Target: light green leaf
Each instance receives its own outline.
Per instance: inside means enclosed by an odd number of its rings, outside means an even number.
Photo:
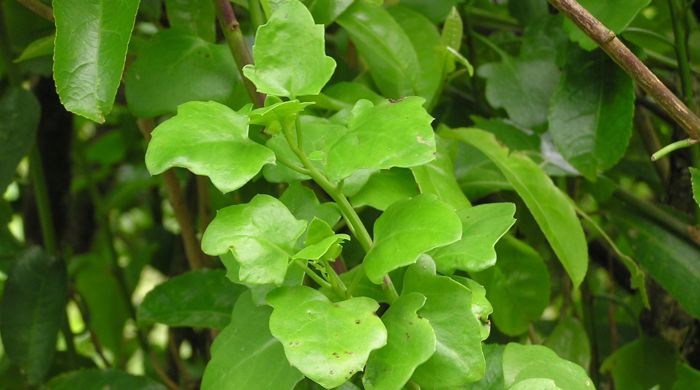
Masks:
[[[288,0],[278,7],[265,25],[259,27],[253,49],[255,65],[246,65],[243,69],[244,75],[254,83],[260,92],[276,96],[292,97],[318,94],[334,72],[336,64],[332,58],[325,55],[323,25],[316,25],[311,14],[305,6],[297,0]]]
[[[579,320],[571,316],[561,318],[554,329],[547,338],[544,345],[550,348],[560,356],[566,359],[576,363],[588,371],[591,357],[590,344],[588,336],[585,329]]]
[[[396,202],[414,197],[419,194],[415,181],[409,170],[401,168],[391,168],[393,169],[380,171],[373,174],[362,188],[350,198],[351,202],[355,207],[359,207],[367,205],[379,210],[385,210],[390,206]]]
[[[388,102],[375,106],[367,100],[360,100],[355,106],[348,127],[348,131],[333,144],[328,152],[327,172],[332,180],[344,179],[359,170],[366,169],[375,170],[396,167],[411,167],[420,165],[433,160],[436,148],[434,134],[430,125],[432,118],[423,107],[423,99],[418,97],[409,97],[397,102]]]
[[[458,183],[454,174],[454,165],[450,155],[448,142],[439,136],[436,136],[436,157],[434,160],[422,165],[411,168],[412,171],[421,193],[426,194],[434,194],[441,200],[451,205],[457,210],[470,207],[471,204],[460,188]]]
[[[410,293],[399,297],[381,317],[387,329],[388,337],[387,345],[371,353],[367,365],[362,381],[366,390],[401,390],[413,373],[415,368],[430,358],[436,350],[436,337],[430,322],[426,319],[419,316],[416,312],[423,307],[426,301],[425,297],[418,293]]]
[[[125,77],[125,92],[129,111],[139,117],[148,118],[175,113],[179,105],[192,101],[215,101],[231,107],[241,107],[250,101],[236,70],[236,65],[227,46],[222,44],[213,44],[184,31],[167,29],[159,32],[140,50],[134,62],[130,64]]]
[[[165,7],[169,24],[171,28],[184,30],[209,42],[214,42],[216,37],[215,23],[216,17],[214,6],[214,2],[207,0],[165,0]]]
[[[305,102],[303,103],[296,100],[281,101],[268,105],[264,107],[253,110],[249,115],[251,124],[258,124],[266,127],[266,132],[273,134],[279,133],[283,127],[293,125],[296,119],[298,114],[302,112],[306,107],[313,104],[312,102]]]
[[[57,0],[52,3],[56,26],[53,73],[57,91],[61,101],[67,110],[102,124],[106,115],[111,111],[124,67],[129,42],[140,0],[117,1],[113,0],[98,0],[86,2],[81,0]]]
[[[500,344],[483,344],[483,351],[486,362],[486,371],[484,376],[480,381],[473,384],[470,390],[486,390],[503,389],[505,388],[503,376],[502,357],[505,346]]]
[[[481,271],[496,264],[496,253],[494,246],[515,222],[514,216],[515,210],[515,205],[511,203],[491,203],[463,209],[456,211],[462,223],[462,237],[458,242],[432,251],[431,256],[435,261],[439,272],[446,274],[451,274],[458,270],[469,272]]]
[[[47,390],[73,390],[77,389],[86,390],[102,390],[106,389],[113,390],[166,390],[166,387],[144,376],[135,376],[119,370],[108,368],[106,369],[86,369],[68,372],[55,377],[47,384]]]
[[[613,2],[609,1],[591,0],[579,0],[580,5],[587,9],[592,15],[602,22],[605,26],[616,34],[623,31],[640,11],[652,1],[650,0],[620,0]],[[587,50],[593,50],[598,45],[592,40],[572,22],[568,18],[564,22],[564,28],[567,32],[572,40],[579,43],[580,46]]]
[[[430,256],[422,256],[418,263],[408,268],[404,276],[402,296],[412,292],[418,292],[426,296],[427,300],[423,308],[418,311],[420,315],[429,320],[435,332],[437,343],[436,352],[428,361],[417,368],[412,379],[423,388],[438,388],[459,387],[478,380],[484,376],[485,362],[481,347],[481,336],[480,323],[472,313],[472,293],[468,288],[448,277],[436,275],[435,266]]]
[[[279,284],[283,282],[296,240],[301,236],[306,226],[306,222],[295,219],[288,209],[278,200],[268,195],[256,195],[249,203],[231,206],[219,210],[202,237],[202,249],[206,254],[214,256],[223,254],[231,250],[240,266],[239,276],[241,281],[252,284]]]
[[[445,57],[445,62],[444,73],[451,73],[456,69],[455,60],[459,60],[467,69],[470,76],[473,75],[473,68],[467,59],[462,56],[459,52],[461,46],[464,28],[462,20],[456,7],[452,7],[443,25],[441,36],[441,40],[444,46],[447,48],[449,55]]]
[[[245,113],[236,112],[221,104],[214,102],[189,102],[178,107],[178,115],[160,124],[153,132],[146,154],[146,166],[151,174],[159,174],[172,167],[183,167],[199,175],[208,176],[216,187],[224,193],[238,189],[255,176],[264,165],[275,161],[274,153],[269,149],[248,139],[248,119]]]
[[[146,295],[138,309],[138,320],[140,324],[162,323],[172,327],[203,327],[221,329],[227,326],[231,320],[231,313],[234,303],[244,288],[238,285],[233,284],[227,279],[223,270],[208,270],[204,269],[189,272],[176,276],[157,286]]]
[[[691,180],[693,195],[694,199],[700,208],[700,169],[692,168],[693,167],[689,168],[691,175]]]
[[[674,383],[672,390],[683,390],[697,388],[700,384],[700,372],[687,364],[683,363],[677,363],[676,373],[677,375],[676,381]]]
[[[18,58],[13,61],[16,63],[18,63],[32,59],[45,56],[52,55],[53,53],[55,37],[55,34],[51,34],[51,35],[38,39],[30,43],[22,52]]]
[[[314,0],[309,7],[314,19],[318,23],[322,23],[326,25],[330,24],[352,4],[354,0]]]
[[[493,161],[523,200],[538,224],[564,268],[572,280],[574,289],[578,287],[586,274],[588,266],[587,245],[583,231],[570,200],[554,184],[544,171],[524,154],[516,153],[509,153],[508,149],[499,144],[493,135],[478,129],[462,129],[444,133],[444,135],[470,144],[478,149]]]
[[[628,389],[632,390],[651,389],[657,387],[661,389],[670,389],[675,379],[676,362],[678,358],[674,346],[663,340],[645,337],[641,337],[622,347],[616,351],[604,361],[601,367],[601,372],[605,374],[611,373],[617,389]]]
[[[597,174],[612,167],[623,157],[631,136],[634,111],[635,94],[632,79],[601,50],[589,53],[578,50],[570,50],[568,62],[552,99],[549,115],[549,131],[556,146],[566,160],[591,181],[595,181]]]
[[[315,260],[321,259],[334,261],[336,256],[340,253],[340,244],[344,241],[350,240],[350,236],[346,234],[335,234],[331,227],[324,221],[315,217],[309,225],[305,242],[306,247],[296,253],[293,257],[294,259]]]
[[[284,192],[279,199],[290,211],[296,218],[310,222],[315,218],[321,219],[331,226],[336,224],[341,218],[340,212],[337,206],[334,202],[330,202],[320,203],[313,191],[313,190],[299,183],[292,183]]]
[[[453,243],[461,237],[461,223],[458,216],[450,206],[440,201],[432,195],[420,195],[414,198],[398,202],[389,207],[376,221],[374,227],[374,244],[367,254],[363,262],[365,271],[369,279],[376,284],[381,283],[383,277],[391,271],[398,268],[415,263],[420,255],[438,247]]]
[[[527,329],[530,322],[538,319],[549,302],[550,287],[549,278],[546,266],[537,252],[526,244],[512,238],[506,237],[497,244],[498,261],[495,266],[482,272],[473,273],[472,277],[478,282],[485,286],[488,299],[494,307],[493,320],[498,329],[507,335],[514,336],[524,333]]]
[[[481,326],[481,337],[482,341],[488,338],[491,330],[489,317],[493,312],[493,307],[487,299],[486,296],[486,291],[484,287],[475,281],[465,277],[459,276],[452,276],[452,278],[472,291],[472,306],[471,304],[472,313],[479,322]]]
[[[508,390],[564,390],[559,388],[554,381],[550,379],[538,378],[530,378],[518,382],[509,388]]]
[[[341,385],[357,372],[362,370],[371,351],[384,346],[387,341],[387,332],[382,322],[375,313],[379,306],[377,302],[369,298],[359,297],[340,302],[332,303],[322,293],[308,287],[282,287],[268,294],[268,301],[274,309],[270,319],[270,332],[283,344],[288,361],[308,377],[328,389]]]
[[[571,362],[561,358],[551,350],[543,346],[537,345],[523,345],[515,343],[510,343],[506,346],[503,356],[503,373],[506,387],[528,379],[552,379],[559,388],[569,390],[593,390],[595,387],[583,368]]]
[[[356,0],[344,13],[337,18],[337,23],[347,31],[360,54],[367,63],[373,80],[384,96],[391,98],[397,98],[419,94],[420,64],[417,54],[407,34],[385,8],[365,0]]]
[[[39,384],[48,372],[53,360],[59,330],[64,320],[65,306],[68,292],[66,268],[63,262],[50,258],[37,247],[33,247],[24,252],[15,262],[8,275],[0,304],[0,332],[6,356],[23,371],[30,384]]]
[[[251,293],[246,292],[241,295],[237,301],[231,315],[232,321],[216,338],[211,347],[211,359],[206,366],[201,386],[202,390],[219,390],[262,389],[291,390],[304,376],[287,362],[282,346],[272,335],[269,330],[268,323],[272,309],[266,306],[256,306],[251,297]]]
[[[7,186],[13,181],[17,167],[24,155],[28,153],[34,142],[36,130],[40,120],[41,110],[39,103],[33,94],[23,89],[11,87],[7,89],[0,99],[0,141],[0,188],[0,192],[4,192]]]

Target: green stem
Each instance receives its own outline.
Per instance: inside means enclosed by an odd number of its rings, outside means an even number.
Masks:
[[[330,290],[333,286],[327,281],[317,274],[305,264],[305,262],[299,259],[294,259],[294,263],[298,266],[313,280],[320,286],[324,288],[329,288]]]
[[[521,28],[517,20],[513,18],[503,16],[491,13],[487,11],[468,5],[464,7],[464,11],[467,16],[474,17],[474,21],[477,21],[484,24],[488,26],[501,27],[512,29],[519,29]]]
[[[323,261],[323,263],[330,280],[329,280],[334,290],[341,296],[347,299],[351,298],[347,288],[344,283],[340,278],[328,261]]]
[[[676,54],[679,67],[683,97],[684,102],[693,108],[693,83],[691,75],[686,34],[687,27],[684,22],[686,21],[685,14],[681,15],[676,0],[668,0],[669,7],[674,35]]]
[[[260,0],[248,0],[248,7],[251,21],[255,30],[257,30],[257,28],[265,23],[265,17],[260,4]]]
[[[677,150],[690,147],[700,142],[699,140],[687,138],[689,139],[686,139],[674,142],[662,148],[656,152],[651,156],[651,161],[656,161]]]

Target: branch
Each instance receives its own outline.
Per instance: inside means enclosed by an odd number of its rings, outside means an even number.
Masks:
[[[264,105],[265,95],[257,92],[255,85],[243,75],[242,68],[246,65],[253,64],[253,59],[241,31],[239,23],[229,0],[214,0],[217,13],[218,20],[231,52],[238,67],[238,71],[245,86],[252,103],[257,107],[261,107]]]
[[[39,16],[53,23],[55,21],[52,8],[49,6],[43,3],[38,0],[18,0],[16,1]]]
[[[659,80],[617,37],[614,33],[606,27],[575,0],[548,0],[551,4],[570,19],[585,33],[592,39],[622,68],[633,78],[635,82],[658,102],[664,109],[687,133],[691,138],[700,139],[700,118],[694,113]]]

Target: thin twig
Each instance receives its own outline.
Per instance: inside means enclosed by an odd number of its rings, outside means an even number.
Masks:
[[[192,216],[187,206],[178,180],[173,170],[169,169],[161,175],[163,179],[167,196],[173,210],[176,219],[180,227],[185,252],[190,268],[195,269],[205,268],[209,266],[209,260],[206,255],[202,252],[199,241],[196,235],[195,227]],[[137,122],[139,128],[147,140],[150,140],[150,134],[154,127],[153,120],[139,119]]]
[[[550,3],[570,19],[585,33],[592,39],[651,96],[661,105],[688,134],[691,138],[700,139],[700,118],[694,113],[659,80],[642,62],[621,41],[617,36],[584,8],[575,0],[549,0]]]
[[[634,119],[635,127],[640,135],[646,150],[648,154],[652,154],[658,150],[663,146],[647,112],[646,109],[640,105],[636,107]],[[670,162],[666,159],[659,160],[654,161],[654,166],[661,182],[665,185],[670,181]]]
[[[43,3],[38,0],[18,0],[16,1],[39,16],[53,23],[55,21],[52,8],[49,6]]]
[[[680,149],[687,148],[696,144],[700,141],[696,139],[692,139],[688,138],[690,139],[685,139],[677,141],[663,147],[653,154],[652,153],[651,160],[656,161],[675,151]]]

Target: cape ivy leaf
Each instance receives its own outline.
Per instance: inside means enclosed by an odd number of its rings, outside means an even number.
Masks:
[[[306,226],[306,222],[297,220],[285,206],[277,199],[268,195],[257,195],[247,204],[230,206],[218,211],[214,219],[207,228],[202,238],[202,248],[205,253],[212,256],[222,255],[231,249],[240,266],[239,276],[241,281],[253,284],[281,284],[284,279],[295,242],[302,234]]]
[[[391,271],[398,268],[415,263],[420,255],[432,249],[449,244],[459,240],[462,230],[459,218],[450,205],[438,200],[434,195],[420,195],[414,198],[398,202],[389,207],[376,221],[374,227],[374,244],[364,259],[364,269],[369,279],[376,284],[381,283],[383,277]]]
[[[216,102],[189,102],[179,106],[177,115],[159,125],[153,132],[146,154],[146,166],[151,174],[159,174],[172,167],[184,167],[196,174],[208,176],[219,190],[225,193],[238,189],[255,176],[264,165],[275,161],[274,153],[269,149],[248,139],[248,117]]]
[[[471,204],[460,188],[454,173],[454,165],[451,157],[449,153],[447,141],[436,135],[437,147],[436,159],[426,164],[411,168],[417,184],[420,189],[421,193],[429,193],[434,194],[441,200],[452,205],[455,209],[470,208]]]
[[[490,203],[456,211],[462,223],[462,237],[458,242],[432,251],[431,256],[435,260],[438,270],[444,274],[451,274],[458,270],[470,272],[480,271],[493,266],[496,262],[496,253],[494,246],[500,239],[512,226],[515,222],[514,216],[515,210],[515,205],[511,203]]]
[[[260,108],[253,110],[250,114],[250,123],[262,125],[267,127],[267,132],[274,134],[279,132],[283,126],[293,124],[296,119],[298,113],[302,112],[307,106],[314,104],[313,102],[301,102],[296,100],[282,101]]]
[[[413,378],[422,388],[462,388],[465,384],[476,381],[483,377],[485,370],[485,362],[481,347],[481,336],[480,323],[472,313],[472,293],[468,288],[448,277],[436,275],[435,266],[432,259],[425,254],[417,263],[408,268],[404,276],[402,295],[412,292],[419,292],[428,298],[419,314],[429,320],[436,334],[437,346],[435,354],[427,361],[416,369]]]
[[[579,0],[580,5],[587,9],[590,13],[603,23],[610,30],[617,34],[623,31],[640,11],[649,4],[652,0],[622,0],[613,2],[594,0]],[[592,40],[572,22],[567,18],[564,22],[564,29],[572,40],[579,43],[585,50],[593,50],[598,45]]]
[[[246,65],[243,69],[244,75],[254,83],[259,91],[270,95],[292,97],[307,95],[318,95],[335,70],[336,64],[332,58],[325,55],[324,42],[324,26],[315,24],[312,15],[304,5],[297,0],[288,0],[280,5],[275,10],[266,24],[259,27],[256,36],[256,40],[253,50],[255,65]]]
[[[367,205],[379,210],[385,210],[395,202],[413,197],[419,194],[415,179],[411,174],[410,170],[402,168],[395,168],[388,170],[384,170],[376,172],[372,175],[364,186],[350,198],[353,206],[358,207]]]
[[[292,183],[284,192],[279,199],[292,213],[297,218],[310,222],[316,218],[323,220],[329,225],[335,225],[341,218],[340,212],[336,204],[331,202],[320,203],[313,191],[299,183]]]
[[[347,240],[350,240],[350,236],[346,234],[335,234],[331,227],[324,221],[315,217],[309,225],[305,242],[306,247],[301,250],[294,255],[294,259],[317,260],[322,258],[328,260],[334,260],[337,255],[340,251],[340,243]]]
[[[268,301],[274,309],[270,319],[270,331],[283,344],[286,355],[290,363],[308,377],[326,388],[337,387],[363,368],[371,351],[383,347],[387,341],[387,332],[382,322],[375,313],[379,306],[377,302],[369,298],[363,297],[353,298],[342,302],[332,303],[319,291],[303,286],[296,287],[282,287],[268,294]]]
[[[506,387],[525,380],[540,378],[553,380],[559,388],[570,390],[589,390],[596,389],[583,368],[571,362],[561,358],[554,352],[546,347],[538,345],[522,345],[515,343],[510,343],[506,346],[503,356],[503,375]]]
[[[387,102],[376,106],[366,100],[359,100],[353,109],[347,132],[334,143],[328,152],[327,172],[332,180],[344,179],[360,169],[378,170],[394,167],[408,167],[417,166],[433,160],[436,149],[434,134],[431,125],[432,118],[423,107],[424,98],[416,97],[409,97],[397,102]]]
[[[518,382],[509,388],[508,390],[564,390],[558,387],[554,381],[550,379],[540,378],[530,378]]]
[[[391,306],[382,317],[388,333],[387,345],[371,354],[367,362],[367,367],[362,380],[366,390],[379,390],[402,389],[413,373],[416,367],[430,358],[436,350],[436,337],[430,322],[416,313],[426,302],[426,297],[418,293],[410,293],[399,297]]]
[[[486,340],[490,334],[490,324],[489,317],[493,312],[493,307],[486,297],[486,290],[483,286],[471,279],[459,276],[452,276],[452,278],[464,286],[470,289],[472,293],[472,313],[479,322],[481,326],[481,339]]]

